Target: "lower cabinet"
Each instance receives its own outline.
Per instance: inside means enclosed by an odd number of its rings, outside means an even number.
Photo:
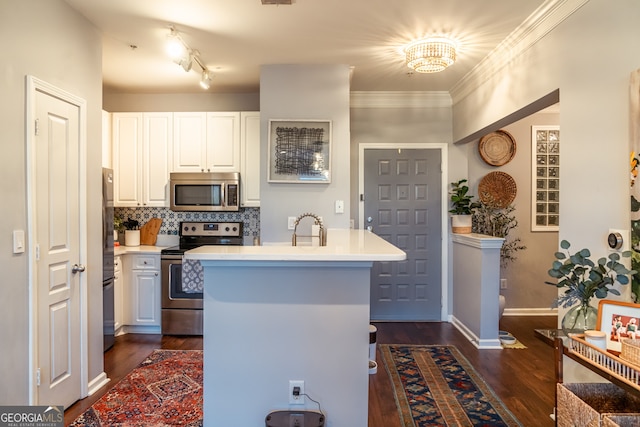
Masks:
[[[128,253],[125,257],[125,278],[126,276],[123,308],[125,312],[124,318],[126,332],[139,333],[161,333],[161,287],[160,264],[160,255],[146,254],[136,255]]]
[[[123,333],[122,328],[124,324],[124,312],[123,307],[124,301],[123,297],[124,291],[124,280],[122,266],[122,257],[117,255],[114,259],[114,327],[116,335]]]

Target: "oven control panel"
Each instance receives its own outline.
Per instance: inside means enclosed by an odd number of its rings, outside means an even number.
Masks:
[[[242,222],[182,222],[180,227],[180,236],[214,236],[235,237],[242,236]]]

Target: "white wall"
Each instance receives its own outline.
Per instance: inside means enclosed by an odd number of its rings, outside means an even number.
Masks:
[[[609,228],[629,229],[629,77],[631,72],[640,67],[639,41],[640,37],[640,3],[635,0],[620,0],[615,2],[593,1],[588,2],[505,68],[486,81],[476,90],[454,104],[454,140],[461,139],[559,88],[562,110],[560,125],[562,133],[560,190],[561,202],[559,239],[568,239],[574,248],[589,247],[596,258],[606,254],[606,236]],[[548,254],[550,264],[554,254]]]
[[[12,230],[27,230],[25,134],[25,75],[32,75],[86,100],[87,104],[87,174],[85,178],[87,187],[89,246],[87,277],[89,289],[89,380],[103,372],[102,333],[101,185],[101,36],[93,26],[61,0],[40,1],[36,0],[0,0],[0,37],[8,42],[3,44],[3,54],[0,60],[0,91],[2,98],[0,105],[0,140],[2,155],[0,162],[0,194],[2,201],[0,228],[0,265],[2,269],[0,309],[0,340],[3,344],[0,359],[0,405],[29,404],[29,292],[27,254],[12,255]]]
[[[265,65],[261,66],[260,96],[261,128],[261,200],[261,239],[263,243],[291,242],[292,231],[287,229],[287,217],[309,212],[322,216],[325,226],[329,228],[348,228],[350,215],[349,198],[350,180],[349,67],[345,65]],[[267,183],[267,151],[269,124],[270,119],[332,120],[331,163],[331,184]],[[344,214],[334,213],[334,203],[337,199],[345,202]]]

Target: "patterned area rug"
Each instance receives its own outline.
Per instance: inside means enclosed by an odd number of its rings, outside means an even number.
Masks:
[[[73,422],[70,426],[87,426],[91,427],[106,426],[120,426],[124,427],[137,426],[182,426],[193,427],[202,425],[202,407],[203,403],[202,384],[203,378],[202,359],[202,350],[155,350],[151,355]]]
[[[453,346],[380,345],[384,363],[392,382],[401,423],[404,427],[461,426],[522,426],[519,423],[459,351]]]

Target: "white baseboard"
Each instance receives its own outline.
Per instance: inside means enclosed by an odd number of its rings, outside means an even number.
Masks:
[[[557,316],[558,312],[557,308],[505,308],[503,315],[506,316]]]
[[[107,384],[110,380],[107,376],[105,372],[103,372],[100,374],[95,378],[89,382],[88,387],[88,396],[90,396],[102,387]]]
[[[467,339],[479,349],[502,349],[499,338],[491,339],[481,339],[472,331],[465,325],[454,316],[450,316],[451,322]]]

